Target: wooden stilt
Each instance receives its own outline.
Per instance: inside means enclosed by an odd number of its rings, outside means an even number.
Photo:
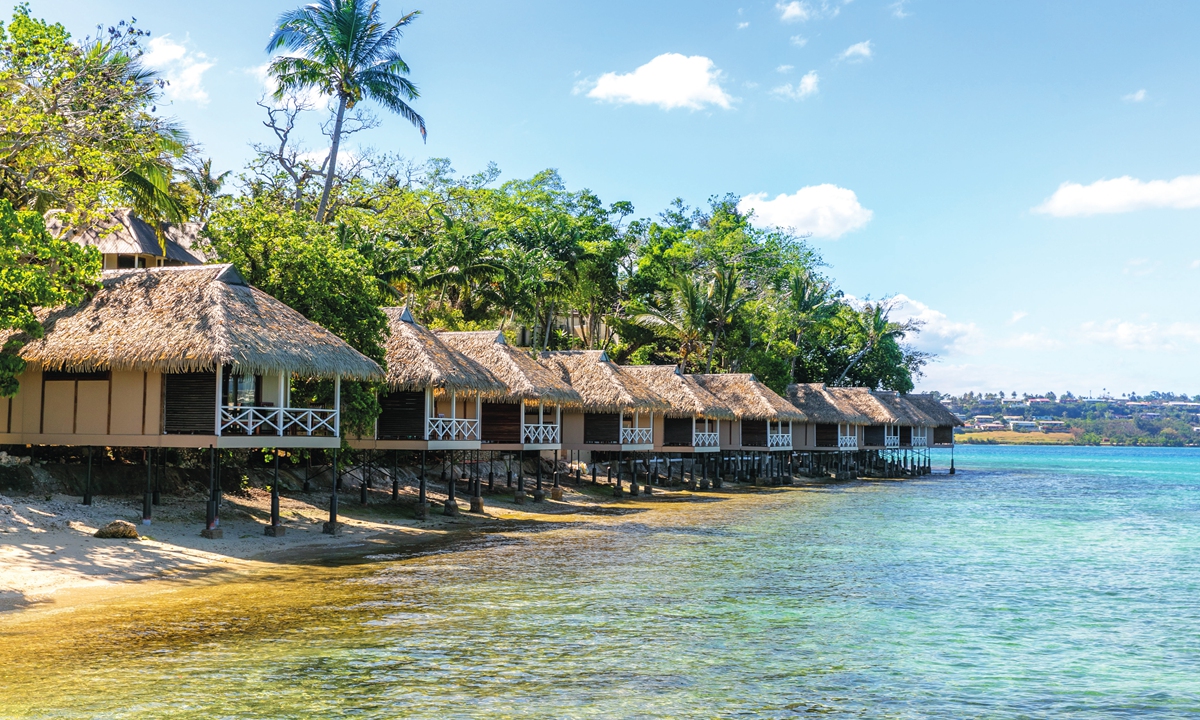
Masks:
[[[332,488],[329,509],[329,520],[324,524],[322,529],[325,534],[336,535],[340,533],[342,525],[338,520],[338,490],[340,483],[340,476],[338,462],[338,452],[336,448],[332,452],[332,475],[331,484]]]
[[[82,504],[88,506],[92,505],[92,489],[93,467],[93,446],[88,446],[87,467]]]
[[[285,528],[281,525],[280,510],[279,473],[279,454],[278,449],[275,449],[273,466],[274,469],[271,492],[271,520],[269,525],[264,528],[264,534],[268,536],[278,537],[283,535]]]
[[[200,535],[209,539],[218,539],[223,537],[223,531],[219,528],[218,477],[218,465],[216,449],[210,445],[210,496],[207,504],[206,517],[206,526]]]

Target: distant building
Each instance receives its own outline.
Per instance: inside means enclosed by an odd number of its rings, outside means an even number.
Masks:
[[[162,239],[152,226],[135,215],[132,210],[122,209],[113,212],[108,220],[88,229],[81,231],[66,228],[52,212],[46,220],[47,228],[53,235],[70,239],[78,244],[94,246],[102,253],[103,269],[107,270],[204,264],[208,259],[194,246],[203,227],[203,223],[169,223],[163,225]]]
[[[1009,430],[1017,432],[1033,432],[1039,430],[1038,423],[1031,421],[1017,420],[1008,422]]]

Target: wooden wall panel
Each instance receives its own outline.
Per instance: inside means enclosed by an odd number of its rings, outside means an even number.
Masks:
[[[885,445],[885,428],[881,425],[865,426],[864,437],[864,445],[869,446],[876,446],[881,447]]]
[[[834,448],[838,447],[838,426],[835,424],[817,424],[815,436],[816,440],[816,447],[830,447]]]
[[[900,446],[911,446],[912,442],[912,428],[908,426],[902,426],[899,428]]]
[[[766,447],[768,431],[767,426],[767,421],[760,421],[742,420],[742,445],[753,447]]]
[[[620,415],[613,413],[585,413],[584,418],[584,443],[591,444],[619,444],[621,421]]]
[[[482,416],[481,425],[481,439],[483,443],[522,443],[520,428],[521,422],[521,405],[513,403],[493,403],[483,402],[481,409]],[[549,419],[553,419],[552,414]]]
[[[147,435],[161,435],[163,431],[162,415],[163,401],[162,374],[156,371],[146,373],[144,408],[144,416],[143,433]],[[209,407],[213,410],[213,422],[210,427],[215,423],[215,395]],[[215,374],[212,380],[215,386]]]
[[[216,376],[215,372],[199,373],[170,373],[161,377],[164,413],[162,424],[165,434],[213,435],[215,431]],[[149,398],[157,398],[158,394],[150,394]]]
[[[112,372],[112,388],[109,427],[110,435],[138,435],[142,434],[144,405],[143,398],[145,380],[144,372]]]
[[[417,392],[394,392],[379,397],[382,411],[377,424],[379,440],[424,440],[425,408],[425,392]]]
[[[108,428],[109,380],[80,380],[76,388],[75,413],[75,434],[95,434],[100,435],[107,434]]]
[[[75,380],[58,380],[56,381],[46,381],[43,386],[42,433],[49,434],[70,434],[74,432],[75,398]]]
[[[692,443],[692,418],[665,418],[663,428],[663,446],[690,446]]]

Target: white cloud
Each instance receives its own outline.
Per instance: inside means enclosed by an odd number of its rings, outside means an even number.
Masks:
[[[1193,260],[1189,267],[1192,269],[1200,269],[1200,259],[1196,259],[1198,260]]]
[[[800,35],[796,35],[790,37],[790,42],[793,46],[802,48],[808,43],[808,39]]]
[[[750,23],[751,22],[745,21],[737,23],[737,29],[741,30],[746,28],[749,27]]]
[[[721,74],[711,59],[703,56],[686,56],[676,53],[664,53],[629,73],[619,74],[611,72],[603,74],[587,93],[588,97],[621,104],[657,105],[663,109],[684,108],[696,110],[710,104],[729,109],[733,99],[719,85]],[[582,89],[577,85],[576,92]]]
[[[1168,181],[1156,180],[1146,182],[1127,176],[1109,180],[1100,180],[1086,186],[1077,183],[1063,182],[1052,196],[1033,209],[1034,213],[1063,217],[1130,212],[1143,209],[1162,208],[1186,209],[1200,207],[1200,175],[1184,175]]]
[[[869,59],[872,55],[872,46],[870,41],[863,41],[850,46],[838,56],[838,60],[844,60],[854,62],[861,62],[862,60]]]
[[[903,323],[909,320],[919,321],[922,325],[920,333],[908,336],[905,341],[922,351],[936,353],[940,355],[957,351],[971,352],[981,339],[980,329],[974,324],[952,321],[946,314],[908,296],[901,294],[892,298],[892,307],[889,317],[894,321]]]
[[[785,99],[802,100],[811,95],[816,94],[819,90],[819,77],[816,71],[810,71],[803,76],[795,85],[788,83],[776,87],[771,90],[772,94]]]
[[[905,7],[908,1],[909,0],[896,0],[898,1],[893,3],[889,6],[892,10],[892,13],[894,17],[901,19],[905,18],[911,15],[911,13],[905,11]]]
[[[163,93],[169,100],[191,101],[204,106],[208,101],[209,97],[202,84],[204,73],[214,65],[204,53],[188,49],[186,38],[183,43],[176,43],[168,34],[150,39],[141,60],[146,67],[158,72],[168,83]]]
[[[776,72],[781,73],[787,73],[794,69],[794,66],[789,64],[784,64],[776,67]]]
[[[787,22],[803,22],[809,20],[813,15],[814,11],[810,5],[802,0],[793,0],[790,2],[777,2],[776,9],[780,11],[782,21]]]
[[[1010,325],[1014,324],[1018,322],[1024,318],[1028,316],[1028,312],[1022,311],[1014,311],[1008,323]]]
[[[1151,351],[1167,351],[1189,349],[1194,351],[1196,345],[1200,344],[1200,324],[1177,322],[1164,325],[1155,322],[1141,323],[1116,319],[1111,319],[1102,323],[1088,322],[1081,325],[1081,332],[1084,339],[1101,344],[1111,345],[1124,349]]]
[[[1135,92],[1124,96],[1121,98],[1126,102],[1139,103],[1145,100],[1147,96],[1147,93],[1145,89],[1140,89]]]
[[[757,220],[764,225],[791,229],[800,233],[810,233],[815,237],[835,239],[868,223],[873,215],[872,211],[862,207],[854,191],[831,184],[803,187],[792,195],[781,194],[768,201],[766,192],[745,195],[738,204],[739,211],[747,212],[753,210]]]

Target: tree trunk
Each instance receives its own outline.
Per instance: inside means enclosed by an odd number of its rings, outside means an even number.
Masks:
[[[548,341],[553,320],[554,317],[555,303],[551,301],[548,311],[544,335],[543,350],[548,350]]]
[[[316,215],[316,222],[323,222],[336,171],[336,165],[340,142],[340,137],[347,103],[347,99],[344,95],[340,95],[338,108],[332,138],[330,153],[326,170],[325,182]]]

